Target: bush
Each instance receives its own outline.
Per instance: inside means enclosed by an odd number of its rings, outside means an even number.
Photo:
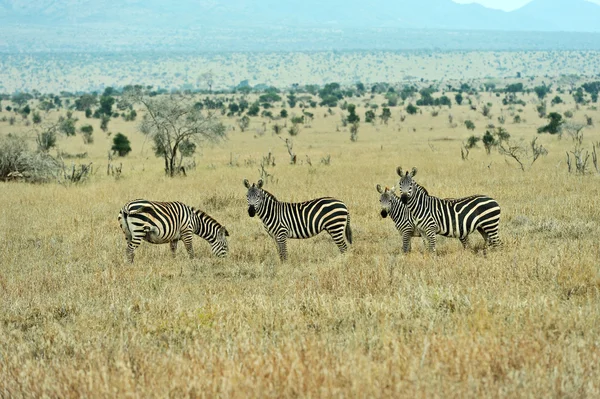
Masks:
[[[85,144],[89,144],[93,143],[93,126],[89,125],[85,125],[80,128],[83,138]]]
[[[409,114],[413,115],[417,113],[419,109],[411,103],[410,102],[406,108],[406,112]]]
[[[122,157],[127,155],[132,150],[131,148],[129,139],[121,133],[117,133],[113,138],[113,145],[111,148],[112,151]]]
[[[39,113],[38,112],[34,112],[32,118],[33,123],[36,124],[40,124],[42,121],[42,119]]]
[[[545,133],[556,134],[561,133],[562,127],[564,121],[561,115],[555,112],[553,112],[548,115],[549,123],[548,125],[540,127],[538,130],[538,133]]]
[[[280,117],[282,118],[286,118],[288,117],[288,113],[286,109],[282,109],[280,112]]]
[[[55,177],[58,170],[58,164],[54,159],[44,152],[34,153],[28,150],[26,139],[13,136],[7,136],[5,137],[0,137],[0,180],[23,180],[34,183],[40,183],[50,181]]]
[[[466,120],[465,123],[465,125],[468,130],[472,130],[472,132],[475,128],[475,124],[470,120]]]

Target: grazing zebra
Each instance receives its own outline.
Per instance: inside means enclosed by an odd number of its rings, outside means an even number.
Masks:
[[[190,257],[193,258],[194,253],[192,245],[193,234],[200,236],[210,243],[213,254],[219,257],[225,256],[228,251],[228,243],[226,238],[229,234],[226,228],[204,212],[188,206],[180,202],[157,202],[139,199],[128,202],[121,210],[118,219],[128,242],[126,253],[129,261],[133,263],[135,249],[140,245],[142,240],[155,244],[170,243],[170,247],[174,257],[177,247],[178,241],[182,240]]]
[[[399,186],[401,194],[400,199],[406,205],[417,228],[428,238],[429,248],[434,253],[436,249],[436,234],[451,237],[459,238],[465,249],[468,242],[468,235],[476,230],[481,234],[485,242],[485,246],[495,247],[501,244],[498,234],[500,215],[500,207],[496,200],[484,195],[476,195],[468,197],[455,199],[442,199],[430,196],[425,188],[416,183],[413,179],[417,172],[416,168],[403,174],[402,168],[398,167],[397,172],[400,177]]]
[[[421,237],[420,233],[416,228],[408,209],[401,201],[399,197],[394,192],[394,188],[389,189],[387,186],[384,190],[378,183],[376,187],[380,194],[381,214],[382,218],[386,218],[389,214],[390,218],[394,221],[396,228],[401,233],[403,244],[403,252],[410,252],[411,248],[411,241],[412,237]]]
[[[263,181],[259,180],[256,184],[251,185],[246,178],[243,185],[247,188],[248,213],[250,217],[258,215],[267,231],[275,240],[278,248],[279,256],[282,261],[287,260],[287,238],[300,239],[313,237],[324,230],[329,233],[342,253],[347,252],[347,244],[352,244],[352,232],[350,226],[350,216],[346,205],[339,200],[329,197],[315,199],[299,203],[292,203],[280,202],[271,194],[263,189]]]

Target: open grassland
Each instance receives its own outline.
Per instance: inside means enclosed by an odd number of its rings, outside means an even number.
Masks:
[[[77,186],[0,183],[0,396],[223,397],[432,397],[596,397],[600,395],[600,179],[597,173],[581,176],[567,173],[564,152],[573,148],[571,137],[538,136],[550,153],[523,171],[495,151],[488,156],[482,148],[471,150],[468,162],[460,158],[461,144],[470,134],[461,122],[472,119],[480,135],[489,120],[467,106],[454,106],[433,117],[428,108],[400,123],[400,110],[395,107],[388,125],[361,123],[358,142],[351,143],[348,130],[341,125],[339,108],[330,116],[324,108],[314,110],[315,118],[293,141],[300,163],[291,166],[284,143],[270,132],[271,122],[257,118],[246,132],[231,131],[225,144],[205,149],[186,178],[166,178],[150,147],[132,123],[112,120],[111,131],[122,131],[132,139],[133,153],[124,159],[121,179],[104,174],[110,139],[95,126],[95,145],[83,145],[80,136],[59,140],[60,149],[73,153],[87,152],[98,170],[88,183]],[[427,254],[420,239],[413,239],[413,253],[402,255],[400,237],[389,219],[381,220],[376,184],[395,185],[397,166],[420,168],[416,179],[434,195],[450,198],[483,192],[497,199],[502,207],[501,236],[505,246],[483,257],[479,235],[470,240],[475,249],[464,251],[458,240],[440,239],[437,257]],[[289,242],[289,262],[279,263],[275,245],[257,219],[248,218],[243,178],[257,181],[260,161],[270,150],[276,159],[266,188],[280,199],[294,202],[329,194],[345,201],[350,209],[355,241],[347,255],[341,256],[329,236]],[[212,257],[207,243],[195,237],[196,258],[190,261],[182,247],[174,260],[166,245],[141,244],[134,265],[125,264],[125,240],[115,216],[126,201],[139,197],[157,200],[179,200],[204,210],[226,226],[230,233],[230,255],[223,260]],[[481,94],[481,102],[492,102],[493,119],[505,112],[511,138],[530,141],[541,124],[529,97],[520,124],[513,124],[508,110],[491,94]],[[584,146],[600,141],[598,125],[585,129]],[[600,123],[600,113],[594,109],[576,110],[573,119],[583,123],[585,113]],[[27,128],[0,122],[1,133]],[[571,103],[554,107],[561,112],[576,107]],[[449,112],[459,126],[449,127]],[[329,155],[330,166],[319,161]]]
[[[455,51],[451,52],[433,51],[321,51],[317,52],[245,52],[196,54],[192,53],[97,53],[0,53],[0,93],[35,90],[58,93],[64,90],[73,92],[97,90],[101,92],[106,86],[120,87],[138,83],[166,89],[209,89],[201,75],[211,70],[215,89],[230,89],[246,79],[253,86],[260,84],[288,87],[294,84],[323,84],[337,81],[341,84],[409,81],[421,79],[446,81],[455,79],[459,80],[514,77],[519,73],[523,76],[545,76],[547,81],[555,76],[571,74],[593,76],[600,74],[600,51]]]

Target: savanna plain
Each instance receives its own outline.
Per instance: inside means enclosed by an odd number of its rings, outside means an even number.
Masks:
[[[415,115],[406,115],[405,106],[392,107],[389,122],[363,122],[368,105],[386,102],[380,95],[351,98],[361,118],[357,142],[350,142],[350,127],[342,124],[343,109],[322,107],[308,109],[315,116],[293,136],[273,133],[272,125],[286,123],[256,116],[242,133],[233,118],[221,117],[229,132],[226,142],[202,147],[186,177],[167,178],[146,137],[137,130],[137,122],[112,119],[109,131],[126,133],[134,150],[125,158],[112,160],[123,165],[119,178],[106,174],[107,154],[113,139],[99,129],[99,122],[75,111],[73,116],[94,126],[95,143],[85,145],[80,136],[59,138],[58,146],[63,152],[88,154],[83,163],[93,162],[94,173],[82,184],[0,182],[0,319],[0,397],[396,397],[600,397],[600,176],[591,165],[585,175],[568,171],[565,152],[574,150],[574,140],[565,132],[562,137],[535,132],[548,121],[538,116],[536,94],[522,94],[525,105],[507,106],[492,92],[466,95],[476,107],[454,104],[449,108],[423,106]],[[412,253],[402,254],[400,237],[390,219],[382,219],[376,185],[395,186],[397,166],[418,168],[417,181],[438,197],[460,197],[478,193],[493,196],[502,207],[500,234],[504,245],[483,255],[481,237],[474,235],[466,251],[457,239],[439,239],[437,256],[428,253],[420,238],[413,238]],[[348,253],[342,256],[326,233],[310,239],[288,242],[289,261],[279,262],[275,245],[258,219],[248,217],[243,179],[258,181],[261,162],[269,154],[276,159],[266,167],[266,189],[283,201],[301,201],[321,196],[333,196],[344,201],[350,210],[354,241]],[[181,245],[174,259],[167,245],[141,244],[133,265],[125,262],[126,240],[117,223],[118,210],[129,200],[137,198],[167,201],[178,200],[206,211],[229,230],[230,254],[224,259],[214,258],[206,241],[194,238],[195,258],[190,260]],[[515,161],[494,149],[488,155],[480,142],[463,160],[461,149],[471,134],[482,135],[490,123],[506,128],[514,142],[528,147],[533,137],[549,152],[532,163],[526,159],[523,171]],[[548,106],[548,112],[573,112],[572,121],[585,125],[583,145],[587,150],[600,141],[600,114],[592,104],[577,106],[569,94],[561,94],[566,103]],[[19,120],[13,125],[0,121],[1,133],[26,134],[30,129]],[[291,138],[298,162],[291,164],[284,138]],[[66,112],[53,110],[43,116],[50,121]],[[475,131],[465,129],[465,120],[474,122]],[[291,114],[301,115],[299,107],[286,109]],[[489,116],[482,116],[481,106],[489,106]],[[586,115],[596,123],[587,127]],[[278,116],[280,104],[271,111]]]

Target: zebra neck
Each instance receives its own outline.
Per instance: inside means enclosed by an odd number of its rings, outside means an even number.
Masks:
[[[213,223],[212,222],[217,223],[212,218],[203,212],[196,209],[193,213],[194,217],[192,222],[193,224],[193,230],[195,234],[206,240],[210,243],[213,243],[216,239],[216,232],[220,226],[214,229],[210,228]]]
[[[417,184],[416,186],[415,184],[415,191],[414,195],[409,198],[407,205],[411,207],[426,200],[426,199],[430,197],[426,189],[425,189],[421,186]]]
[[[280,202],[271,194],[268,192],[263,190],[265,194],[264,198],[259,207],[256,208],[256,213],[261,219],[265,216],[269,216],[267,215],[274,212],[271,211],[275,208],[277,208]]]

